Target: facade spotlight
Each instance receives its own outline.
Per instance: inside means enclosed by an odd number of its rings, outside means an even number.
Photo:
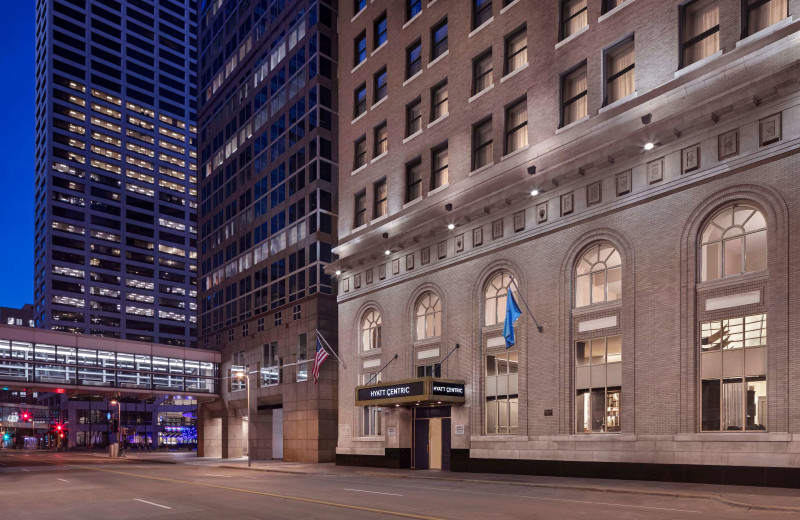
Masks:
[[[391,251],[387,249],[386,251],[385,249],[385,255],[387,256],[391,254]]]
[[[335,273],[336,277],[337,276],[341,275],[341,270],[336,270]]]
[[[449,229],[447,230],[452,230],[456,227],[455,226],[453,223],[449,223],[451,224],[448,224],[447,228]]]
[[[533,189],[531,192],[531,196],[535,196],[539,195],[539,190],[537,189]]]
[[[653,149],[655,145],[651,142],[649,142],[644,145],[644,149],[645,151],[649,151]]]

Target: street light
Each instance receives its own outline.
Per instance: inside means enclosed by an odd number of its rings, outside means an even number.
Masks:
[[[118,440],[118,456],[122,456],[122,452],[121,429],[121,402],[118,400],[111,400],[110,403],[112,406],[117,404],[118,408],[118,436],[117,434]]]
[[[245,365],[245,371],[238,371],[233,375],[238,379],[244,378],[246,387],[247,405],[247,418],[248,422],[247,443],[248,455],[247,453],[248,461],[248,467],[251,467],[252,452],[250,440],[250,432],[252,425],[249,420],[250,418],[250,395],[249,372],[249,365]]]

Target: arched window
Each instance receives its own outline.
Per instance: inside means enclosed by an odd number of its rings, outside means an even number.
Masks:
[[[507,293],[508,286],[511,286],[512,292],[517,300],[517,291],[515,286],[511,282],[511,276],[509,272],[505,271],[496,274],[487,284],[485,288],[484,295],[485,326],[489,326],[504,322],[505,317]]]
[[[374,309],[367,312],[363,319],[361,327],[362,343],[362,350],[367,351],[373,349],[381,348],[381,329],[382,321],[380,313]]]
[[[416,339],[420,340],[438,337],[441,336],[441,301],[437,294],[430,292],[426,292],[420,299],[417,305],[416,312]]]
[[[701,281],[714,280],[724,277],[767,269],[767,247],[766,222],[762,213],[752,206],[738,204],[723,209],[712,219],[703,231],[701,239],[702,258],[701,263]]]
[[[621,257],[617,249],[613,245],[605,243],[591,246],[579,260],[576,270],[576,282],[575,307],[587,306],[596,303],[617,300],[621,298],[622,279]]]

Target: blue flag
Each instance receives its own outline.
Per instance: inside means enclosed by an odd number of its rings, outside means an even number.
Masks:
[[[506,310],[503,333],[505,339],[506,349],[511,348],[515,343],[515,335],[513,325],[516,320],[520,317],[521,311],[517,304],[509,286],[507,294],[507,299]]]

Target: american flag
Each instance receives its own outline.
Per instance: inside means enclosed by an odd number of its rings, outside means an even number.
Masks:
[[[319,379],[320,369],[323,362],[329,357],[329,353],[324,349],[321,343],[319,336],[317,336],[316,346],[316,350],[312,372],[315,385]]]

